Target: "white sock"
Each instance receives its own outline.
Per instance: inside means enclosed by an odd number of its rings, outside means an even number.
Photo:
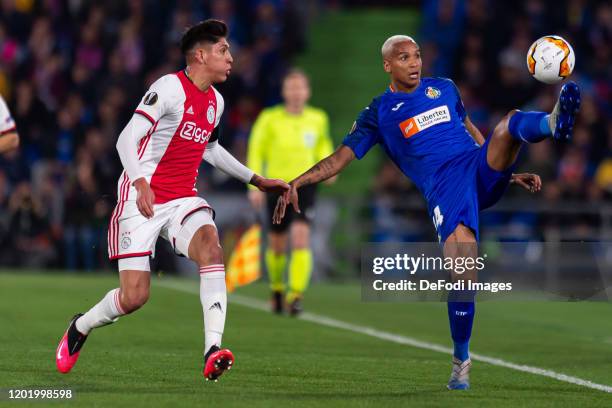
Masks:
[[[87,336],[91,330],[95,328],[110,324],[117,321],[118,317],[125,314],[120,305],[119,299],[120,289],[116,288],[107,293],[104,298],[76,321],[76,327],[79,332]]]
[[[200,298],[203,309],[204,321],[205,348],[204,354],[214,345],[220,347],[222,336],[224,329],[227,304],[227,299],[225,279],[225,270],[223,264],[214,264],[200,268]]]

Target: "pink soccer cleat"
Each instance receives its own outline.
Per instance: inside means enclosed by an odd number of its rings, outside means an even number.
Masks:
[[[234,357],[232,352],[228,349],[221,349],[216,346],[212,346],[205,356],[205,366],[203,372],[203,374],[207,381],[212,380],[217,382],[219,377],[227,370],[231,369],[234,362]]]
[[[58,371],[62,373],[68,373],[76,363],[79,356],[80,350],[87,338],[87,336],[80,333],[76,328],[75,321],[84,314],[79,313],[72,318],[68,328],[64,334],[56,350],[56,363]]]

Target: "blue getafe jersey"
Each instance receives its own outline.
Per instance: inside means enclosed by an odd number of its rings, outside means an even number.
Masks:
[[[440,185],[441,178],[448,178],[450,163],[460,156],[480,149],[463,124],[466,113],[455,84],[450,79],[440,78],[422,78],[420,85],[411,93],[388,91],[374,99],[368,107],[360,113],[351,131],[342,142],[354,151],[357,158],[361,159],[375,144],[380,144],[401,171],[413,181],[429,202],[436,191],[436,186]],[[454,177],[462,178],[462,174],[453,174]]]

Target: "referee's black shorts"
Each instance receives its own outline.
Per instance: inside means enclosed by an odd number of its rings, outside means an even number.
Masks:
[[[316,197],[317,187],[314,183],[298,189],[298,194],[299,206],[301,213],[295,213],[291,204],[288,205],[286,211],[285,216],[280,224],[273,224],[271,221],[280,194],[266,194],[267,206],[267,219],[269,223],[271,232],[281,233],[286,232],[292,222],[296,220],[301,220],[310,223],[313,217],[314,207]]]

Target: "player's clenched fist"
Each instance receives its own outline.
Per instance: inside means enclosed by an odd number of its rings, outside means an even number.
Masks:
[[[153,217],[154,213],[153,207],[155,200],[155,195],[145,178],[139,178],[134,182],[134,186],[137,191],[137,199],[136,201],[137,207],[142,215],[147,218]]]

